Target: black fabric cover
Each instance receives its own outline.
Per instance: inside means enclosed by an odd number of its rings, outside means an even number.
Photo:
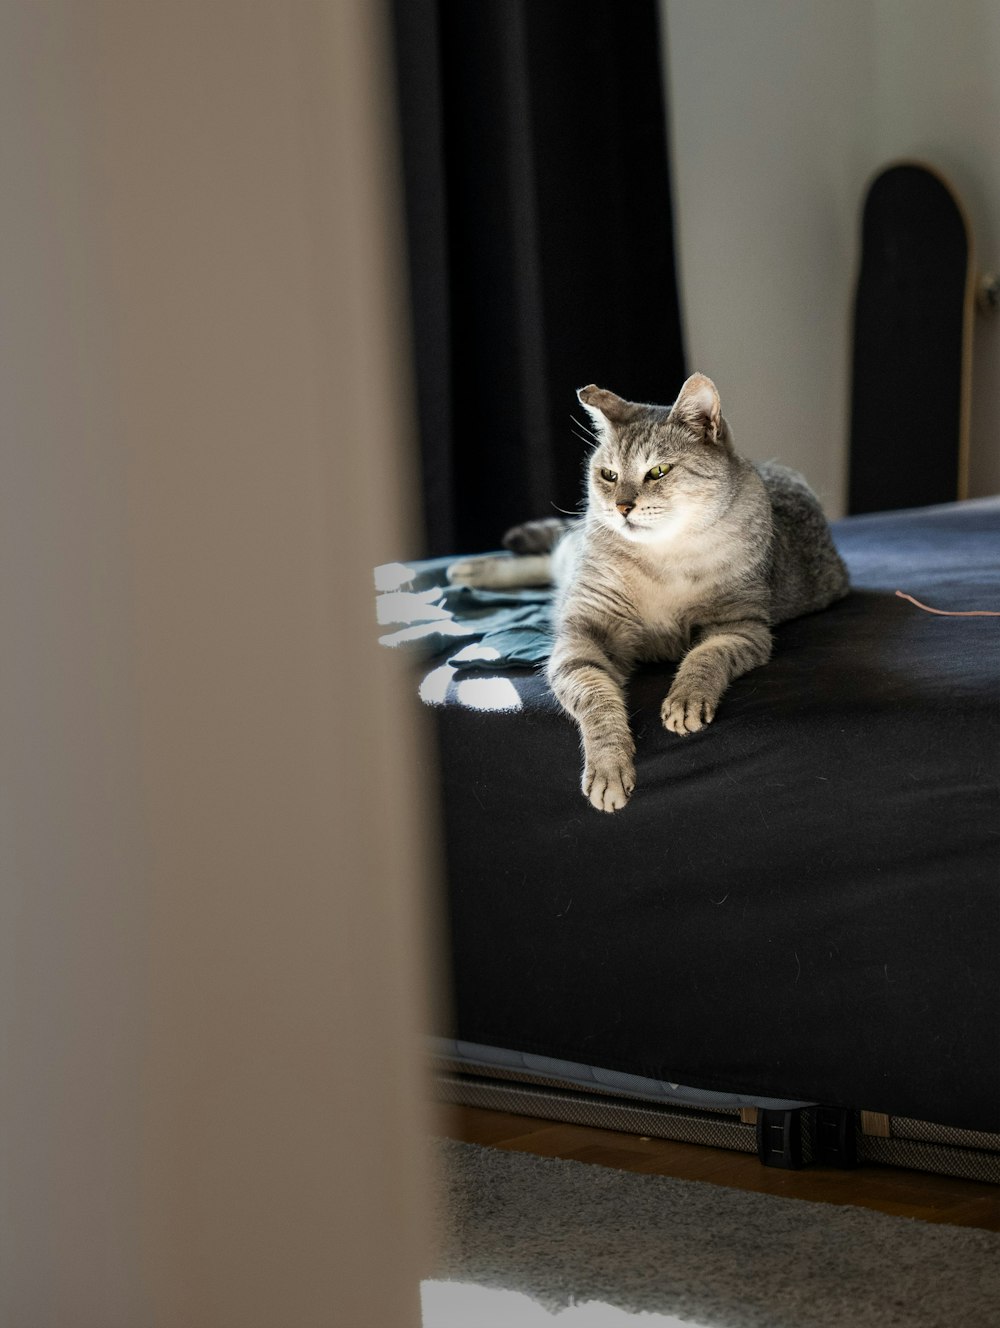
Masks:
[[[663,730],[658,716],[671,669],[651,666],[635,677],[629,696],[637,742],[637,791],[628,807],[612,817],[592,810],[579,791],[578,736],[536,672],[507,670],[522,700],[520,711],[491,713],[460,704],[456,674],[447,701],[438,708],[455,1015],[442,1034],[722,1091],[805,1099],[985,1130],[1000,1130],[1000,860],[998,680],[1000,617],[934,617],[893,596],[897,587],[940,609],[1000,608],[1000,499],[849,519],[834,526],[856,589],[833,609],[781,626],[773,661],[733,683],[711,727],[683,739]]]

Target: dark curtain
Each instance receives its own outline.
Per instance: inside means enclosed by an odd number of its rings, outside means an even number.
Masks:
[[[653,0],[393,0],[427,544],[427,555],[495,548],[508,525],[579,504],[584,449],[570,418],[585,419],[574,389],[593,381],[634,400],[672,400],[685,374],[675,272],[660,34]]]

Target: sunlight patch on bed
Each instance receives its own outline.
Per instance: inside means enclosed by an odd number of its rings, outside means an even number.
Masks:
[[[428,1280],[421,1283],[422,1328],[510,1328],[515,1325],[519,1328],[710,1328],[690,1321],[654,1312],[630,1312],[596,1301],[569,1306],[553,1314],[524,1293],[466,1283]]]
[[[488,661],[500,659],[500,653],[496,648],[476,642],[468,645],[451,657],[454,662]]]
[[[394,647],[432,635],[447,636],[462,636],[468,634],[468,628],[447,619],[443,620],[437,619],[431,622],[419,623],[379,637],[379,644]]]
[[[453,614],[440,603],[442,593],[440,588],[434,587],[427,590],[414,592],[408,591],[396,591],[383,593],[376,597],[377,622],[383,625],[395,623],[411,623],[421,621],[451,619]]]
[[[416,574],[414,569],[397,562],[377,566],[374,570],[375,587],[380,592],[389,592],[399,590],[413,580]]]
[[[467,708],[484,711],[513,711],[522,709],[521,699],[511,679],[499,677],[464,679],[457,685],[456,696],[459,703]]]
[[[449,687],[457,669],[454,665],[445,664],[434,669],[425,676],[418,689],[421,700],[427,705],[440,705],[446,703]]]
[[[522,709],[521,699],[512,681],[508,678],[490,676],[463,678],[455,688],[454,699],[465,708],[479,711],[510,712]],[[448,699],[454,678],[463,664],[481,660],[489,661],[500,657],[495,648],[474,643],[463,648],[451,657],[452,662],[435,667],[424,677],[418,688],[421,700],[427,705],[444,705]]]

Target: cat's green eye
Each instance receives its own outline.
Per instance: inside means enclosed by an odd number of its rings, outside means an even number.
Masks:
[[[661,479],[670,471],[671,467],[669,464],[659,464],[651,469],[644,478],[648,481],[653,481]]]
[[[600,472],[602,478],[607,482],[612,483],[616,481],[618,477],[617,473],[609,469],[602,468]]]

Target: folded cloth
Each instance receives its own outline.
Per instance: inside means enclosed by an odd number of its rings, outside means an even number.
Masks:
[[[380,625],[396,628],[379,638],[384,645],[411,650],[427,661],[445,655],[448,662],[464,669],[494,670],[504,667],[531,667],[543,664],[550,654],[552,641],[552,593],[550,588],[525,588],[494,591],[449,584],[446,575],[447,566],[459,560],[457,556],[402,564],[387,564],[375,569],[377,618]]]

